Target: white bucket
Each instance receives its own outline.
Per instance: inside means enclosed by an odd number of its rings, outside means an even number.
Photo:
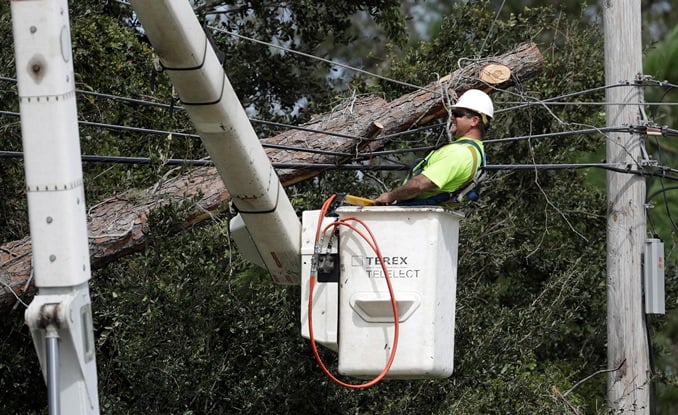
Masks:
[[[462,215],[437,206],[417,207],[397,207],[389,206],[359,207],[349,206],[336,209],[341,221],[353,216],[365,222],[372,232],[381,251],[394,291],[399,314],[400,332],[394,361],[386,377],[406,379],[449,377],[453,371],[457,259],[459,226]],[[346,226],[340,226],[339,254],[341,263],[341,274],[339,288],[339,372],[344,375],[362,378],[373,377],[381,373],[389,358],[394,342],[394,323],[392,305],[384,273],[376,254],[364,239]],[[363,228],[351,221],[359,229]]]

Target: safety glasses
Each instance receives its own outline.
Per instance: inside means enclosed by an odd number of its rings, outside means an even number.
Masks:
[[[460,118],[465,116],[470,118],[473,117],[479,116],[478,114],[470,112],[455,110],[451,112],[451,115],[455,118]]]

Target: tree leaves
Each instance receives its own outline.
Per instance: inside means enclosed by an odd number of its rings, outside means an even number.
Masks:
[[[101,404],[103,413],[357,413],[554,414],[603,411],[605,376],[592,377],[565,397],[563,392],[605,366],[605,230],[606,204],[603,193],[573,171],[548,172],[536,170],[492,171],[480,202],[466,207],[460,235],[454,375],[447,380],[388,381],[363,392],[346,391],[330,383],[315,365],[305,341],[299,335],[300,289],[275,287],[264,273],[239,259],[228,235],[226,217],[215,217],[213,224],[173,235],[178,210],[191,205],[172,204],[150,220],[146,250],[106,266],[92,282]],[[338,44],[346,45],[343,58],[354,64],[367,56],[371,42],[394,41],[371,61],[390,69],[389,78],[422,85],[456,68],[458,60],[502,52],[525,40],[539,40],[549,62],[539,80],[492,94],[501,111],[492,127],[490,139],[560,131],[601,123],[600,110],[590,106],[516,107],[510,102],[533,101],[602,85],[601,33],[549,8],[534,8],[495,21],[495,11],[488,1],[458,3],[443,21],[437,38],[402,51],[404,21],[397,1],[321,2],[297,0],[283,4],[276,2],[243,3],[217,2],[218,8],[202,8],[204,19],[223,15],[223,28],[262,40],[274,39],[292,48],[333,58]],[[78,100],[82,120],[174,131],[192,131],[185,117],[168,105],[175,103],[165,75],[154,71],[152,52],[125,23],[130,10],[116,3],[103,11],[99,2],[84,1],[73,4],[73,29],[79,88],[141,98],[168,106],[145,106],[90,96]],[[226,56],[226,70],[244,103],[270,119],[288,118],[300,97],[308,98],[311,109],[328,108],[342,87],[328,87],[328,66],[216,33],[215,40]],[[140,134],[82,127],[82,149],[93,153],[149,156],[158,162],[153,167],[86,166],[89,204],[106,195],[147,184],[170,172],[161,161],[170,154],[198,158],[204,154],[198,144],[164,135]],[[3,323],[4,346],[0,355],[0,385],[8,397],[0,405],[6,413],[39,413],[44,407],[42,380],[19,311]],[[489,159],[495,164],[562,163],[602,146],[602,136],[581,136],[487,144]],[[339,189],[365,195],[381,185],[367,177],[332,172],[289,190],[298,210],[317,208],[327,194]],[[2,195],[18,193],[17,198],[2,197],[4,238],[13,238],[27,231],[21,212],[21,164],[0,162]],[[356,91],[377,91],[387,98],[401,95],[403,86],[382,80],[362,84],[355,78]],[[360,37],[351,25],[358,10],[374,19],[383,31],[372,37]],[[16,123],[3,116],[6,133],[0,142],[16,147],[19,134]],[[0,90],[0,102],[16,106],[14,90]],[[10,77],[11,53],[2,50],[3,74]],[[9,39],[9,21],[0,19],[0,29]],[[397,179],[393,174],[376,178],[392,185]],[[428,143],[440,138],[433,134],[416,137]],[[600,100],[600,93],[581,96],[581,100]],[[394,142],[395,147],[408,146],[412,141]],[[218,16],[207,11],[225,10]]]

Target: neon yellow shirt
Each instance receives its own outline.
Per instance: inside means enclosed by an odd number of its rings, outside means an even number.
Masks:
[[[457,190],[475,175],[477,168],[481,165],[481,161],[484,153],[483,141],[467,137],[462,137],[455,141],[464,140],[471,140],[478,144],[481,149],[483,154],[478,154],[477,150],[470,144],[458,144],[450,143],[430,153],[426,158],[426,164],[420,174],[424,175],[439,188],[435,191],[425,192],[419,195],[416,199],[424,199],[442,192],[453,192]],[[476,161],[474,170],[474,158],[472,152],[476,154]]]

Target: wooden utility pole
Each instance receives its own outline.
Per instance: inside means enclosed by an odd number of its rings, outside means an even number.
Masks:
[[[646,222],[644,206],[645,182],[642,176],[624,173],[607,172],[608,213],[607,232],[607,310],[608,366],[611,370],[608,376],[608,402],[610,413],[621,413],[650,414],[650,375],[648,344],[644,319],[641,256],[646,235]],[[608,126],[638,125],[641,120],[642,90],[633,83],[642,72],[641,35],[641,0],[607,0],[603,2],[605,39],[605,71],[606,85],[617,84],[621,81],[630,81],[627,86],[607,88],[606,97],[607,102],[606,121]],[[638,134],[626,133],[613,133],[608,138],[606,146],[608,163],[617,163],[633,172],[640,168],[642,139]]]

